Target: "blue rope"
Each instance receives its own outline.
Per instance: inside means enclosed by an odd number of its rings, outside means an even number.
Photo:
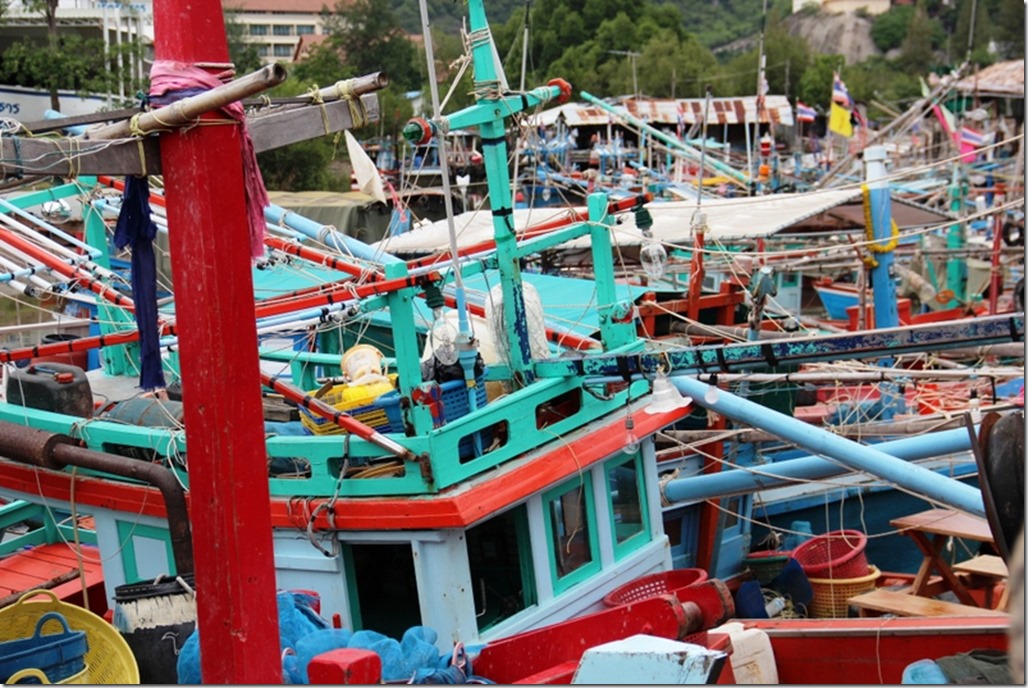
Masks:
[[[117,222],[114,235],[115,247],[122,249],[131,244],[131,279],[136,321],[140,337],[140,387],[147,391],[166,387],[161,364],[156,291],[156,271],[153,241],[158,230],[151,218],[149,199],[149,186],[147,177],[128,176],[126,181],[121,210]]]

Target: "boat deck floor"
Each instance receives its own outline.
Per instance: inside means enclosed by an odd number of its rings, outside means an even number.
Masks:
[[[82,605],[83,584],[80,579],[79,558],[72,546],[61,543],[32,546],[18,551],[0,560],[0,608],[16,602],[23,593],[34,589],[43,588],[51,590],[59,600],[73,604]],[[88,591],[89,609],[100,616],[106,611],[107,607],[99,550],[95,546],[81,545],[82,569],[85,579],[85,587]]]

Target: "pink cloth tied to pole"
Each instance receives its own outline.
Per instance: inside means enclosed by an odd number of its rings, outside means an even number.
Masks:
[[[264,210],[270,203],[257,162],[253,143],[248,130],[242,104],[237,101],[222,107],[220,111],[241,125],[242,152],[245,198],[250,234],[251,258],[257,260],[263,256],[266,225]],[[223,84],[218,76],[191,64],[167,60],[158,60],[153,63],[150,73],[151,84],[149,96],[158,97],[181,90],[210,90]]]

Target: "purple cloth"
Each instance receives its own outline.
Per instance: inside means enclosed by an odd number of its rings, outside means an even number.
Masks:
[[[264,210],[270,203],[257,162],[252,140],[248,131],[242,104],[236,101],[221,108],[221,112],[240,123],[242,127],[242,153],[245,196],[250,235],[251,257],[255,260],[263,257],[266,226]],[[165,60],[158,60],[153,63],[150,74],[151,81],[150,96],[153,102],[162,104],[174,101],[203,90],[209,90],[222,85],[222,81],[216,75],[187,63]]]

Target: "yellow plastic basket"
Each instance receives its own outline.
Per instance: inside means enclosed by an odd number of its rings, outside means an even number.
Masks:
[[[9,677],[7,681],[7,685],[15,685],[26,679],[35,679],[41,684],[50,684],[47,675],[39,669],[33,668],[28,668],[16,672]],[[91,684],[92,682],[87,665],[83,670],[65,679],[57,681],[57,684]]]
[[[812,578],[808,579],[813,591],[813,597],[809,610],[809,616],[816,618],[848,618],[849,610],[848,598],[875,590],[877,580],[881,574],[877,567],[870,565],[868,569],[869,573],[863,577],[826,579]]]
[[[396,373],[389,376],[390,382],[381,382],[356,386],[345,384],[336,385],[318,399],[340,411],[345,411],[356,420],[384,432],[390,432],[390,420],[384,408],[376,405],[374,400],[395,389]],[[346,431],[330,420],[322,418],[301,407],[299,410],[301,423],[315,435],[329,435],[342,434]]]
[[[63,615],[71,629],[85,631],[88,645],[85,657],[86,670],[58,683],[117,684],[138,684],[140,679],[137,663],[127,643],[117,631],[101,617],[81,607],[60,601],[51,590],[33,590],[22,595],[18,601],[0,611],[0,642],[30,636],[34,631],[36,623],[43,614],[50,611],[56,611]],[[35,597],[42,597],[47,599],[30,599]],[[84,680],[78,680],[84,672]]]

